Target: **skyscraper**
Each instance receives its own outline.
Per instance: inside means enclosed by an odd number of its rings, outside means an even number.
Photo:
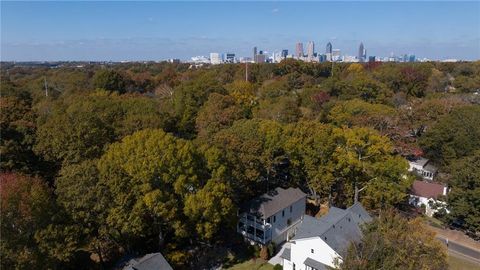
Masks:
[[[312,61],[314,57],[314,43],[315,42],[311,41],[307,43],[307,55],[308,61]]]
[[[257,47],[253,47],[253,57],[254,61],[255,61],[257,53]]]
[[[210,60],[211,64],[221,64],[222,62],[222,61],[221,57],[219,53],[210,53]]]
[[[303,43],[300,42],[296,44],[296,57],[300,58],[303,57],[304,54],[303,49]]]
[[[360,43],[359,49],[358,52],[358,56],[359,62],[365,62],[366,58],[366,51],[364,47],[363,43]]]
[[[326,52],[328,55],[328,53],[332,54],[332,45],[329,41],[329,43],[327,43],[326,48]]]
[[[327,43],[326,48],[326,60],[328,61],[332,61],[332,45],[329,41],[329,43]]]
[[[283,49],[281,53],[281,57],[284,59],[286,59],[288,55],[288,50],[287,49]]]

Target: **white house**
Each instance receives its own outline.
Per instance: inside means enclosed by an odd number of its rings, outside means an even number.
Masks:
[[[265,245],[271,242],[280,243],[287,240],[292,229],[302,220],[305,213],[306,201],[306,194],[297,188],[290,188],[286,189],[280,188],[275,189],[253,200],[242,207],[236,231],[240,233],[253,244],[255,243]]]
[[[341,261],[342,257],[351,242],[355,242],[360,240],[362,236],[360,225],[373,219],[358,202],[345,210],[335,207],[331,207],[327,215],[323,216],[319,219],[309,216],[305,216],[301,223],[295,228],[295,235],[291,241],[291,248],[285,248],[282,254],[279,256],[283,258],[283,270],[314,270],[327,269],[327,267],[331,267],[335,268],[335,260]]]
[[[422,207],[422,204],[425,208],[425,215],[430,217],[437,212],[439,208],[446,207],[446,203],[437,199],[442,195],[446,196],[448,192],[448,188],[446,185],[439,183],[423,181],[414,181],[410,193],[409,203],[417,207]],[[449,213],[448,209],[444,209]]]
[[[407,159],[409,164],[409,168],[408,171],[413,172],[422,177],[423,179],[428,180],[433,180],[437,172],[437,168],[431,164],[430,160],[420,157],[418,158],[411,158]]]

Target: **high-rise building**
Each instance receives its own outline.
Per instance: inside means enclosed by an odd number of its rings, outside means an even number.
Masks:
[[[257,54],[257,47],[254,47],[253,50],[253,58],[254,60]]]
[[[366,49],[365,49],[363,44],[361,41],[358,52],[358,56],[359,62],[365,62],[366,58]]]
[[[312,41],[311,41],[307,43],[307,57],[308,61],[312,61],[314,57],[315,50],[314,46],[314,42]]]
[[[376,62],[376,60],[375,56],[369,56],[369,62]]]
[[[225,59],[227,63],[235,63],[235,54],[233,53],[226,53],[226,59]]]
[[[303,57],[304,55],[303,47],[303,43],[300,42],[296,44],[296,51],[295,56],[299,58]]]
[[[415,62],[416,58],[415,55],[409,55],[409,62]]]
[[[332,61],[332,49],[333,51],[332,45],[329,41],[326,46],[326,61]]]
[[[328,53],[332,54],[332,50],[333,48],[331,43],[329,43],[331,42],[327,43],[326,48],[326,52],[328,55]]]
[[[281,55],[282,59],[286,59],[288,55],[288,50],[287,49],[283,49],[281,53]]]
[[[219,53],[210,53],[210,63],[213,64],[221,64],[222,62],[222,61],[221,57]]]

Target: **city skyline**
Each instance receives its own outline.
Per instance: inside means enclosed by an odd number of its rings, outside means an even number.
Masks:
[[[411,54],[436,60],[448,59],[475,60],[480,59],[480,2],[462,2],[458,3],[442,2],[305,2],[298,3],[278,2],[178,2],[55,2],[1,2],[2,8],[1,61],[107,60],[117,61],[126,60],[160,60],[174,58],[185,60],[196,55],[208,55],[212,52],[233,52],[240,56],[250,56],[253,46],[280,53],[284,48],[295,53],[295,44],[302,41],[305,54],[308,42],[313,41],[317,45],[316,52],[323,52],[326,44],[330,42],[345,54],[357,56],[362,41],[369,55],[381,56]]]

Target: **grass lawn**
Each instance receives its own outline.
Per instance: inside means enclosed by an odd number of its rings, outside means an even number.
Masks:
[[[227,269],[234,270],[273,270],[273,265],[269,264],[268,262],[261,259],[256,259],[258,260],[249,260],[245,262],[238,264],[234,265]]]
[[[448,259],[449,269],[452,270],[479,270],[480,268],[480,264],[476,264],[468,260],[462,258],[462,257],[449,254]]]

